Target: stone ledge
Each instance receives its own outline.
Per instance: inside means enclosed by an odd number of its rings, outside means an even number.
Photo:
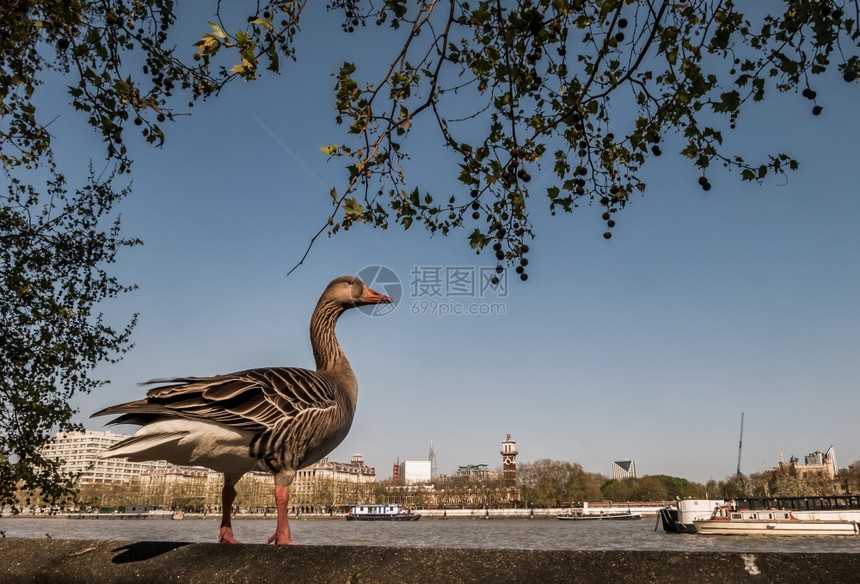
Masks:
[[[257,583],[353,583],[357,584],[448,583],[635,583],[686,584],[779,583],[806,584],[856,582],[860,569],[860,553],[773,553],[614,551],[542,551],[487,549],[391,548],[382,547],[322,546],[279,547],[259,545],[224,546],[219,544],[6,538],[0,540],[0,584],[72,584],[157,583],[170,582],[194,584]]]

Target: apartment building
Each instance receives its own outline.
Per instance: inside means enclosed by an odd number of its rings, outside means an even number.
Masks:
[[[61,470],[66,473],[79,475],[78,484],[82,485],[95,484],[116,484],[127,483],[140,476],[144,470],[166,467],[170,465],[165,461],[141,462],[131,462],[124,458],[106,459],[98,459],[98,453],[129,436],[110,432],[83,431],[83,432],[63,432],[56,434],[43,450],[43,456],[61,462]]]

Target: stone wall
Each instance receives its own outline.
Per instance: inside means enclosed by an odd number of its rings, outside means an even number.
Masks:
[[[168,542],[145,542],[0,538],[0,584],[99,584],[175,582],[193,584],[268,583],[288,584],[353,583],[403,584],[408,583],[508,583],[623,584],[627,583],[696,584],[855,583],[860,573],[860,554],[659,552],[633,551],[551,551],[323,546],[280,547],[257,545],[192,544]]]

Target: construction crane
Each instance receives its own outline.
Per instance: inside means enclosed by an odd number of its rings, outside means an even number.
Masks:
[[[742,411],[741,418],[740,431],[740,435],[738,453],[737,470],[736,472],[737,476],[741,476],[741,458],[742,452],[743,432],[744,418],[744,414]]]

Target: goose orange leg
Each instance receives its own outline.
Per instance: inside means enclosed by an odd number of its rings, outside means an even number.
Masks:
[[[236,497],[236,491],[232,484],[225,484],[222,493],[222,522],[220,527],[218,543],[235,544],[239,543],[233,536],[231,520],[232,505]]]
[[[297,545],[291,539],[288,517],[289,511],[288,507],[289,495],[289,488],[275,485],[275,497],[277,513],[277,518],[276,531],[267,541],[267,543],[274,543],[278,545]]]

